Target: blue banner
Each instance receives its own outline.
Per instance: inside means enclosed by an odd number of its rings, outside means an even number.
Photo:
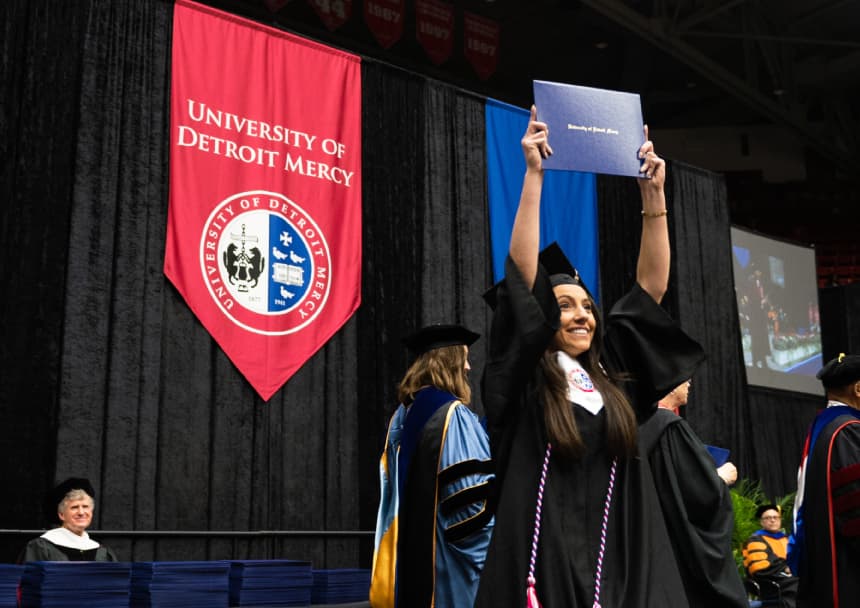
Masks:
[[[564,171],[547,171],[544,178],[541,207],[541,249],[556,240],[595,296],[599,297],[598,269],[599,253],[596,184],[595,174]],[[508,251],[513,223],[520,196],[525,166],[520,141],[528,123],[529,111],[488,98],[485,109],[487,166],[490,230],[494,278],[496,282],[503,278],[505,261]]]

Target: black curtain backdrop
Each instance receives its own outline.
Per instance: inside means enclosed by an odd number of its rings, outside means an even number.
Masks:
[[[829,314],[821,316],[824,360],[828,361],[842,352],[854,354],[860,354],[860,282],[851,285],[829,287],[819,290],[819,305],[822,310],[827,310]]]
[[[685,328],[704,345],[708,359],[695,376],[686,418],[706,443],[730,449],[732,462],[737,466],[739,477],[761,481],[764,491],[773,498],[796,490],[796,473],[805,434],[817,410],[823,403],[821,398],[787,391],[769,391],[747,386],[742,351],[734,285],[729,221],[724,180],[721,176],[674,161],[671,166],[674,171],[671,190],[673,215],[672,228],[674,249],[672,275],[677,287],[673,292],[678,317]]]
[[[42,504],[43,492],[56,480],[73,475],[89,476],[98,491],[94,530],[326,531],[327,535],[204,536],[155,538],[112,536],[109,542],[124,560],[279,558],[311,559],[316,567],[369,566],[372,539],[348,532],[373,530],[378,496],[378,458],[407,356],[399,340],[418,325],[440,321],[461,322],[485,334],[490,316],[479,295],[491,282],[485,175],[483,98],[369,59],[363,62],[363,302],[356,315],[268,403],[263,403],[206,332],[162,273],[166,220],[171,2],[8,0],[2,4],[0,147],[2,167],[0,350],[0,474],[12,502],[3,530],[43,528],[49,514]],[[716,175],[673,161],[667,186],[673,242],[673,278],[665,305],[706,348],[709,360],[695,378],[688,418],[705,441],[730,448],[742,476],[761,479],[770,493],[792,491],[802,435],[820,400],[801,395],[745,389],[732,284],[725,182]],[[640,225],[638,190],[633,179],[599,179],[603,302],[613,302],[634,280]],[[13,561],[26,538],[1,534],[0,561]],[[484,340],[472,346],[473,387],[484,364]]]
[[[360,526],[366,530],[374,529],[378,502],[378,465],[389,418],[396,407],[397,385],[409,362],[400,340],[419,326],[436,322],[461,323],[485,335],[490,314],[479,297],[491,278],[485,174],[483,99],[387,65],[365,61],[362,70],[363,104],[363,212],[364,234],[362,304],[356,315],[359,347],[352,360],[343,363],[356,368],[359,456],[356,474],[361,480]],[[486,340],[480,340],[470,348],[470,363],[477,373],[484,367]],[[472,377],[474,407],[481,413],[477,377]],[[369,556],[373,546],[365,545]]]
[[[672,248],[672,269],[669,290],[662,304],[705,349],[707,359],[694,377],[688,406],[684,414],[703,442],[730,449],[730,460],[737,466],[739,477],[760,481],[765,492],[772,497],[781,496],[796,490],[796,472],[806,431],[824,399],[799,393],[767,390],[746,386],[731,261],[730,226],[724,180],[721,176],[671,159],[668,163],[666,192]],[[633,181],[601,176],[598,181],[601,254],[601,298],[607,304],[618,299],[635,279],[635,261],[639,246],[640,226],[637,186]]]
[[[162,275],[167,203],[168,95],[172,4],[167,2],[115,2],[104,0],[54,8],[53,3],[20,1],[4,6],[4,107],[3,116],[4,174],[3,251],[13,263],[2,266],[7,298],[3,305],[3,478],[17,491],[13,513],[4,529],[33,529],[47,524],[41,495],[55,480],[74,475],[90,476],[99,491],[95,530],[228,530],[364,531],[373,529],[378,498],[377,463],[398,380],[408,363],[400,339],[422,324],[439,321],[461,322],[483,332],[489,316],[479,296],[489,281],[482,98],[372,61],[363,64],[364,184],[363,306],[351,321],[267,403],[262,403]],[[371,539],[347,535],[340,537],[110,539],[121,557],[129,560],[288,557],[312,560],[316,567],[368,565]],[[2,559],[13,560],[24,540],[6,535]],[[484,359],[481,343],[473,347],[472,364],[480,371]]]
[[[0,300],[0,413],[3,419],[0,435],[0,477],[12,496],[7,523],[10,528],[41,525],[41,491],[52,482],[55,463],[55,449],[66,278],[65,272],[74,176],[74,147],[81,80],[82,43],[89,12],[82,4],[15,1],[0,3],[2,60],[0,64],[0,158],[2,162],[2,195],[0,217],[0,251],[5,261],[0,267],[3,296]],[[0,558],[8,560],[12,552],[6,545]]]

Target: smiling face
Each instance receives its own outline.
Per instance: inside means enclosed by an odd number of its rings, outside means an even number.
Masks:
[[[62,526],[75,534],[80,535],[90,526],[93,512],[93,500],[87,495],[81,492],[79,495],[67,498],[59,505],[58,516],[62,523]]]
[[[583,288],[578,285],[568,284],[560,284],[553,288],[561,313],[560,326],[553,339],[552,345],[555,349],[563,351],[571,357],[576,357],[590,349],[595,331],[596,323],[594,312],[594,303]]]

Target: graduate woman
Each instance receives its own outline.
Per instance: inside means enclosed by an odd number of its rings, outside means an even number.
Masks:
[[[522,142],[526,171],[505,269],[507,278],[487,295],[494,309],[488,359],[481,387],[499,489],[496,523],[475,605],[484,608],[535,606],[538,599],[546,608],[584,607],[663,608],[688,606],[647,464],[636,458],[638,422],[652,414],[658,399],[691,375],[703,357],[701,348],[681,331],[659,305],[667,287],[670,257],[664,184],[665,164],[648,140],[640,147],[642,236],[635,283],[604,320],[575,270],[557,250],[539,254],[539,212],[543,173],[541,160],[551,154],[546,124],[537,121],[535,107]]]
[[[391,419],[380,464],[381,496],[377,524],[370,598],[372,608],[455,608],[472,607],[493,524],[492,499],[493,477],[487,435],[477,416],[466,406],[470,401],[468,347],[480,336],[459,325],[432,325],[420,329],[404,341],[416,357],[399,384],[400,404]]]

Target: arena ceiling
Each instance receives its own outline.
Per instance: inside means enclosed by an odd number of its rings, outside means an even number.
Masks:
[[[860,161],[860,114],[856,100],[860,92],[860,2],[856,0],[446,0],[457,12],[468,11],[499,22],[501,29],[497,69],[483,81],[461,56],[456,55],[441,65],[433,65],[414,38],[414,0],[405,0],[404,30],[399,42],[384,50],[376,43],[363,19],[363,0],[350,0],[348,20],[333,30],[325,27],[313,4],[332,5],[345,0],[203,0],[210,4],[270,23],[521,106],[531,103],[531,80],[540,79],[640,92],[646,120],[665,128],[681,128],[770,124],[786,127],[820,157],[853,176]]]

